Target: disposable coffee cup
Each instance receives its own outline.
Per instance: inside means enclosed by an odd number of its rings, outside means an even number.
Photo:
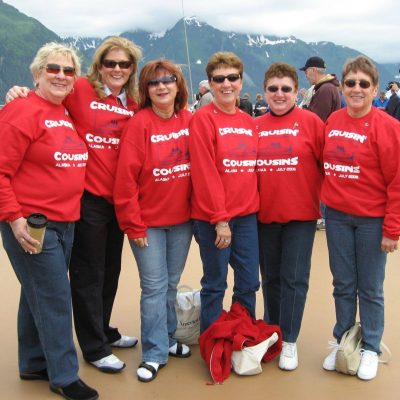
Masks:
[[[28,233],[35,239],[40,243],[35,245],[36,249],[36,254],[39,254],[42,250],[43,242],[46,228],[48,221],[47,217],[43,214],[39,213],[33,213],[28,216],[27,221],[28,229]]]

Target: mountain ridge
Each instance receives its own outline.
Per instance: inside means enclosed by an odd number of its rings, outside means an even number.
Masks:
[[[340,76],[344,60],[362,53],[348,47],[325,41],[308,43],[294,36],[280,37],[275,35],[242,33],[222,31],[193,16],[180,19],[169,29],[159,32],[153,32],[140,29],[134,29],[123,32],[119,35],[132,40],[142,48],[144,57],[139,66],[152,59],[163,57],[168,58],[181,65],[192,95],[196,94],[198,82],[206,78],[205,67],[209,57],[216,51],[223,50],[235,52],[244,61],[244,78],[243,93],[248,91],[253,99],[256,93],[261,92],[264,73],[269,64],[276,61],[286,61],[297,68],[302,67],[308,57],[318,55],[325,59],[328,66],[328,71]],[[76,36],[62,38],[39,22],[0,0],[0,104],[8,88],[15,84],[33,86],[29,66],[38,48],[45,43],[51,41],[62,41],[71,45],[80,52],[84,74],[89,65],[96,48],[105,38]],[[400,64],[382,64],[376,63],[381,75],[381,87],[386,86],[387,81],[394,80]],[[299,71],[300,87],[309,87],[304,75]]]

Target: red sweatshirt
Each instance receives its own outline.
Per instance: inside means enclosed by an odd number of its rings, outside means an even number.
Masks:
[[[64,103],[69,112],[79,134],[85,142],[88,148],[89,156],[86,172],[85,190],[95,195],[103,197],[109,202],[113,202],[112,197],[115,173],[118,157],[118,151],[120,138],[123,129],[128,120],[132,117],[137,109],[137,105],[127,97],[127,108],[124,107],[117,98],[111,95],[103,99],[100,99],[89,82],[86,78],[79,78],[74,85],[74,90],[66,99]]]
[[[151,108],[145,108],[139,112],[129,121],[124,130],[116,175],[114,193],[115,206],[120,227],[130,239],[146,237],[146,228],[184,223],[190,219],[190,167],[188,145],[190,112],[183,110],[168,119],[161,118],[154,113]]]
[[[80,200],[84,187],[85,168],[88,157],[88,153],[84,142],[80,139],[64,106],[53,104],[41,98],[32,91],[27,98],[17,99],[4,107],[0,112],[0,221],[13,221],[21,217],[25,217],[31,213],[38,212],[45,214],[49,220],[58,221],[74,221],[80,218]]]
[[[189,139],[193,188],[192,203],[192,218],[207,221],[213,224],[219,221],[226,221],[237,216],[244,216],[259,211],[259,197],[257,189],[257,177],[255,172],[258,140],[254,120],[246,113],[241,110],[237,109],[235,114],[226,114],[218,108],[211,102],[196,112],[190,123],[190,135]]]
[[[353,118],[349,116],[346,109],[342,109],[332,114],[328,120],[325,130],[325,145],[323,154],[325,175],[322,191],[322,201],[330,207],[340,211],[359,216],[384,217],[383,235],[393,240],[398,240],[400,232],[400,123],[384,112],[373,107],[369,113],[361,118]]]
[[[259,179],[260,209],[258,216],[259,221],[263,223],[285,223],[293,220],[306,221],[320,218],[319,205],[319,199],[322,180],[322,153],[324,133],[324,124],[317,115],[309,111],[295,107],[291,112],[283,116],[275,116],[268,113],[256,119],[259,138],[257,169]]]

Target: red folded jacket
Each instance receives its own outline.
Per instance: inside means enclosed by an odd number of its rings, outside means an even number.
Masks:
[[[278,334],[278,341],[268,349],[262,360],[264,363],[270,361],[280,354],[282,347],[282,334],[279,326],[275,325],[269,325],[265,321],[252,318],[246,308],[236,301],[231,307],[229,312],[223,311],[218,319],[201,334],[199,338],[199,343],[201,355],[208,366],[214,383],[222,383],[229,376],[231,369],[231,359],[232,351],[240,351],[245,346],[253,346],[267,339],[275,332]]]

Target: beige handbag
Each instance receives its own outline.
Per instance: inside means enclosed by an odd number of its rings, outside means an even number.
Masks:
[[[174,336],[179,342],[186,344],[197,344],[200,333],[200,313],[201,309],[200,294],[200,289],[193,289],[186,285],[179,285],[178,290],[175,307],[177,319],[177,327]]]
[[[248,347],[243,347],[241,351],[232,351],[231,361],[233,370],[239,375],[253,375],[258,374],[262,372],[261,361],[268,349],[275,344],[278,340],[278,335],[275,331],[270,337],[261,342],[256,345]]]
[[[352,327],[342,336],[336,356],[336,363],[335,365],[336,371],[346,374],[352,375],[356,375],[361,361],[362,336],[361,335],[361,324],[358,322]],[[381,342],[381,346],[385,351],[387,356],[385,360],[380,359],[378,363],[388,363],[391,358],[391,352],[384,342]]]
[[[361,351],[362,343],[361,326],[358,321],[356,324],[343,334],[339,346],[336,356],[336,363],[335,365],[336,371],[346,374],[352,375],[356,375],[360,364],[361,358],[360,349]]]

